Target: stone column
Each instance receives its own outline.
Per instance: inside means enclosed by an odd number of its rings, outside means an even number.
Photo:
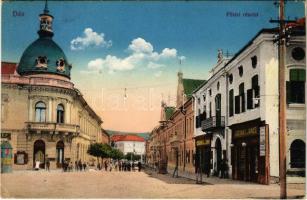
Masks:
[[[54,99],[50,98],[48,100],[48,120],[46,121],[51,122],[53,121],[52,115],[53,116],[52,114],[53,112],[53,100]]]
[[[68,124],[72,123],[71,122],[70,116],[71,108],[70,110],[71,103],[70,105],[69,101],[66,101],[66,107],[65,114],[65,118],[64,122]]]
[[[29,114],[28,119],[28,121],[31,121],[29,122],[34,121],[33,118],[33,108],[32,103],[33,105],[33,100],[30,96],[29,103],[29,109],[28,116]]]

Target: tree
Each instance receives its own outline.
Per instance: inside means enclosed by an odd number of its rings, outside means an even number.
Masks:
[[[112,149],[111,148],[108,144],[94,143],[90,145],[88,149],[87,153],[98,158],[98,157],[105,158],[106,158],[110,157],[110,153]]]
[[[141,156],[139,155],[137,155],[132,152],[128,152],[125,157],[127,160],[131,161],[132,158],[132,161],[139,160],[140,160]]]
[[[124,156],[123,152],[118,149],[112,148],[111,152],[110,153],[110,157],[113,159],[117,159],[117,160],[125,158],[124,157]]]

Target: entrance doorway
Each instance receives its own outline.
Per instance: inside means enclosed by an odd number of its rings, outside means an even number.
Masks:
[[[64,142],[60,140],[60,141],[57,142],[56,147],[57,163],[57,167],[60,168],[63,166],[64,160]]]
[[[221,168],[222,155],[222,151],[221,142],[219,138],[217,138],[216,141],[215,145],[215,149],[216,165],[216,176],[220,176],[219,175]]]
[[[33,167],[35,167],[35,162],[38,161],[40,162],[40,168],[45,168],[45,142],[42,140],[36,140],[34,143],[33,160]]]

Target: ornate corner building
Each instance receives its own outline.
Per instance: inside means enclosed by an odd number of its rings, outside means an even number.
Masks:
[[[87,147],[93,142],[98,142],[102,137],[102,120],[87,103],[80,92],[70,80],[70,72],[72,67],[63,51],[52,39],[54,34],[52,29],[53,17],[49,12],[46,4],[44,11],[39,15],[40,23],[40,28],[38,32],[39,38],[27,47],[22,55],[19,64],[14,63],[2,62],[1,87],[1,145],[2,171],[8,171],[15,169],[32,169],[39,160],[41,169],[45,167],[47,159],[51,169],[58,168],[62,166],[64,162],[73,162],[81,160],[83,162],[89,162],[93,159],[87,154]]]

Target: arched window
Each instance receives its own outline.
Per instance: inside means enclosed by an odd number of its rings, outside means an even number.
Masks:
[[[293,141],[290,148],[290,164],[291,168],[304,168],[305,166],[305,143],[301,140],[297,139]]]
[[[42,102],[38,102],[35,106],[35,121],[38,122],[45,122],[46,120],[46,107],[45,103]]]
[[[64,106],[61,104],[60,103],[57,107],[57,123],[64,123]]]

